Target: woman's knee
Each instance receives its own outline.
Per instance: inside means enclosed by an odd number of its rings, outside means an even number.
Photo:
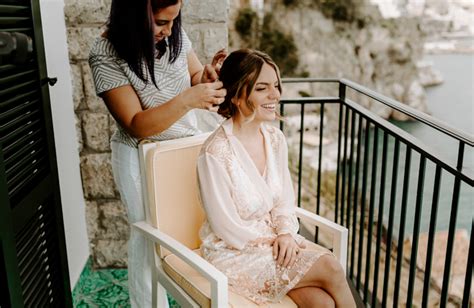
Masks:
[[[335,282],[335,283],[343,281],[345,282],[346,277],[342,266],[339,262],[334,256],[330,255],[326,255],[321,257],[319,261],[318,268],[321,272],[321,270],[325,272],[325,276],[329,282]]]
[[[329,285],[339,284],[346,281],[345,274],[343,268],[335,257],[331,255],[323,255],[314,263],[310,269],[303,278],[297,285],[298,288],[305,287],[326,287]]]

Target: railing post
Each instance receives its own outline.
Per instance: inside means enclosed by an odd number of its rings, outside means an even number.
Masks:
[[[472,220],[471,223],[471,235],[470,240],[468,257],[466,271],[464,288],[463,297],[462,308],[466,308],[469,306],[470,298],[470,293],[472,281],[473,268],[474,256],[474,220]]]
[[[419,236],[420,231],[421,217],[423,197],[424,183],[425,179],[426,157],[420,153],[419,171],[418,177],[415,208],[415,213],[413,230],[412,237],[412,246],[410,260],[409,276],[407,294],[407,298],[406,303],[407,307],[411,307],[412,305],[415,283],[416,264],[418,248]]]
[[[359,231],[359,249],[358,253],[357,274],[358,272],[357,281],[357,289],[361,291],[362,267],[364,237],[365,211],[367,206],[366,202],[367,198],[367,179],[368,167],[370,151],[369,145],[370,139],[370,123],[367,119],[364,134],[365,140],[363,154],[364,152],[363,167],[362,185],[361,202],[361,211]],[[367,260],[370,259],[370,255],[367,254],[368,257]],[[371,239],[369,236],[368,238],[369,242]]]
[[[303,136],[305,128],[304,127],[304,117],[305,103],[301,104],[300,119],[300,128],[299,149],[299,156],[298,177],[298,190],[297,203],[298,207],[301,207],[301,190],[302,186],[301,182],[302,178],[303,152]]]
[[[347,223],[347,227],[351,236],[355,234],[355,230],[351,230],[350,225],[351,227],[351,213],[353,204],[352,202],[353,196],[352,192],[353,180],[354,175],[353,174],[354,147],[355,131],[355,111],[352,111],[351,117],[350,140],[349,168],[348,174],[349,178],[348,181],[347,204],[347,217],[346,219]],[[352,258],[355,247],[354,241],[351,242],[351,248],[349,252],[351,256],[348,260],[348,265],[350,259],[350,266],[349,277],[353,280],[353,258]],[[351,238],[349,236],[348,240]]]
[[[424,308],[428,307],[429,296],[430,286],[430,280],[431,274],[432,262],[434,243],[434,239],[436,231],[436,225],[438,208],[439,198],[439,194],[441,182],[442,171],[440,166],[436,164],[436,170],[434,182],[434,187],[433,191],[432,204],[430,218],[430,223],[428,237],[427,251],[425,265],[425,269],[424,284],[422,298],[422,307]]]
[[[346,94],[346,85],[340,81],[339,82],[339,100],[340,98],[341,102],[345,102]]]
[[[341,153],[342,146],[341,145],[342,129],[343,107],[343,103],[339,101],[339,113],[338,134],[338,142],[337,157],[336,178],[335,199],[335,222],[338,223],[339,205],[340,180],[340,175]]]
[[[324,125],[324,113],[325,105],[323,102],[321,105],[320,114],[319,137],[318,161],[318,169],[317,188],[317,193],[316,214],[318,215],[320,214],[321,192],[321,184],[322,162],[323,145]],[[320,228],[316,227],[315,234],[315,240],[316,244],[318,241],[319,233],[319,229]]]
[[[402,198],[401,206],[400,221],[398,241],[396,266],[395,277],[395,283],[393,299],[393,307],[398,307],[398,303],[399,291],[401,280],[401,274],[403,258],[403,245],[405,238],[405,230],[407,207],[408,198],[409,190],[410,179],[411,159],[411,149],[408,145],[406,148],[404,174]]]
[[[382,306],[387,307],[388,288],[389,282],[390,267],[392,244],[392,240],[394,220],[394,216],[396,197],[398,173],[398,167],[400,142],[396,138],[395,144],[392,169],[392,173],[391,188],[389,205],[388,222],[388,227],[386,239],[386,253],[384,271],[384,279],[382,301]]]
[[[364,303],[368,305],[369,297],[369,288],[370,270],[371,256],[372,240],[372,236],[374,220],[375,196],[377,173],[378,147],[378,129],[376,125],[374,125],[373,138],[373,147],[372,158],[371,177],[370,184],[371,186],[370,191],[370,195],[368,225],[368,231],[367,252],[366,271],[365,275],[364,296]]]
[[[375,250],[375,258],[374,279],[372,292],[372,299],[371,306],[375,307],[377,302],[377,292],[379,280],[378,280],[380,261],[381,244],[383,228],[384,199],[385,195],[386,170],[387,160],[388,134],[385,130],[383,133],[382,161],[381,166],[380,192],[379,199],[379,210],[377,222],[377,233]]]
[[[280,116],[283,117],[284,117],[284,104],[282,103],[280,103]],[[284,129],[284,121],[280,120],[279,123],[280,130],[283,131]]]
[[[442,306],[446,306],[448,299],[449,284],[449,280],[451,269],[452,258],[454,242],[454,238],[456,229],[456,224],[459,201],[460,193],[461,179],[456,175],[454,185],[452,202],[451,207],[451,213],[450,217],[446,253],[445,262],[445,266],[444,270],[440,304]],[[457,170],[461,171],[463,166],[464,148],[464,142],[460,140],[458,151]]]

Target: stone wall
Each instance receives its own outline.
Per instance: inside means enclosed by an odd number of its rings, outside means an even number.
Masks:
[[[86,212],[89,238],[93,262],[96,267],[121,267],[126,266],[127,256],[126,246],[129,230],[127,223],[126,214],[113,180],[110,159],[110,137],[116,128],[114,119],[109,114],[102,100],[95,95],[95,91],[88,62],[88,53],[94,41],[104,30],[104,26],[108,16],[111,0],[65,0],[65,14],[67,29],[70,61],[73,84],[74,106],[76,117],[76,125],[81,161],[81,169],[84,197],[86,201]],[[227,46],[227,18],[229,5],[228,1],[216,0],[208,0],[204,6],[201,1],[191,0],[184,0],[183,15],[184,26],[193,44],[194,49],[202,62],[207,63],[211,60],[214,53],[219,49]]]

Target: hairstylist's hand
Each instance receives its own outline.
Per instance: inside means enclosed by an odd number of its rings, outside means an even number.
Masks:
[[[203,73],[201,79],[201,83],[207,83],[216,81],[218,79],[221,67],[223,62],[227,56],[227,53],[225,49],[220,49],[214,56],[212,60],[211,64],[207,64],[204,66]]]
[[[183,100],[187,105],[189,109],[199,108],[202,109],[206,109],[210,111],[216,112],[218,108],[218,105],[222,103],[225,99],[226,91],[223,87],[223,83],[219,81],[211,83],[204,83],[198,84],[188,89],[180,94]]]
[[[273,256],[279,266],[290,268],[292,267],[296,260],[296,257],[300,249],[300,247],[296,242],[293,237],[289,234],[282,234],[277,236],[277,237],[273,243]]]

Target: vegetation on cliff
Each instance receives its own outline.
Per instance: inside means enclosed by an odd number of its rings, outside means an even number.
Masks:
[[[298,72],[297,69],[299,62],[298,50],[294,41],[293,35],[285,33],[281,30],[279,24],[274,21],[273,15],[269,13],[265,15],[262,26],[259,25],[257,13],[250,8],[243,8],[239,10],[235,23],[235,29],[246,46],[241,47],[255,48],[264,51],[270,55],[279,66],[283,76],[304,76],[305,72]]]

